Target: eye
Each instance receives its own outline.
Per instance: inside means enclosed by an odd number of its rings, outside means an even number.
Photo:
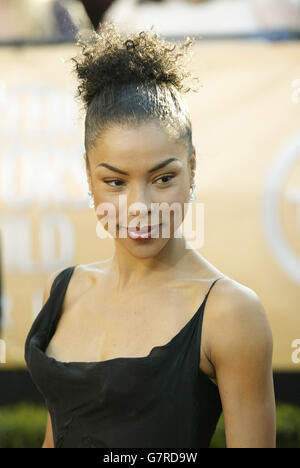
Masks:
[[[104,181],[104,183],[113,187],[120,187],[121,185],[123,182],[121,179],[114,179],[110,180]],[[118,182],[118,184],[114,186],[109,184],[113,183],[111,182]],[[119,184],[120,182],[121,184]]]
[[[176,176],[172,174],[168,174],[170,175],[164,175],[157,179],[156,179],[155,183],[156,182],[159,180],[164,180],[163,183],[157,184],[160,185],[166,185],[169,181],[169,180],[174,178]]]
[[[109,180],[106,180],[103,182],[110,186],[116,188],[116,187],[120,187],[124,185],[124,181],[123,181],[120,179],[113,179]],[[167,185],[167,184],[171,178],[172,179],[176,176],[172,174],[167,174],[169,175],[164,175],[154,181],[154,183],[160,180],[164,181],[163,182],[158,184],[159,185]],[[115,183],[115,185],[110,185],[113,183]]]

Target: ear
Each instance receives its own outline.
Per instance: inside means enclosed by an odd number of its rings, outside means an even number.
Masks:
[[[83,157],[83,158],[85,162],[86,172],[88,181],[89,189],[90,191],[91,189],[91,182],[90,169],[89,169],[87,157],[86,152],[84,152]]]

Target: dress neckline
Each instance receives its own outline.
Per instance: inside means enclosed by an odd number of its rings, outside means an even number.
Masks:
[[[163,349],[167,348],[175,342],[189,327],[195,320],[203,309],[205,305],[210,290],[217,280],[224,278],[223,276],[215,279],[210,286],[202,302],[196,311],[184,326],[180,329],[178,333],[174,336],[165,344],[152,347],[148,354],[145,356],[118,357],[112,358],[106,360],[90,361],[65,361],[57,360],[56,358],[48,356],[42,349],[38,348],[38,350],[46,360],[51,361],[57,365],[75,367],[89,367],[102,366],[108,363],[130,361],[134,362],[135,361],[140,362],[145,361],[150,359],[153,351],[156,349]],[[57,313],[54,319],[55,321],[62,308],[63,302],[69,282],[76,266],[75,264],[74,266],[70,267],[70,274],[67,281],[64,285],[64,289],[58,309]],[[45,350],[46,350],[53,335],[55,334],[56,328],[55,328],[50,339],[48,338]]]

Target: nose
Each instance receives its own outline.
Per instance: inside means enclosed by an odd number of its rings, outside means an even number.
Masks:
[[[128,216],[138,216],[142,219],[147,219],[148,215],[151,214],[151,192],[148,186],[145,184],[139,183],[141,184],[134,184],[130,189],[128,193],[127,203],[128,205]]]

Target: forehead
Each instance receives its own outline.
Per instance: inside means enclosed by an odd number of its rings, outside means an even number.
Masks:
[[[171,137],[158,123],[150,122],[135,124],[116,124],[106,129],[102,135],[95,141],[94,146],[90,151],[92,162],[95,164],[106,161],[117,161],[121,163],[143,164],[151,166],[154,162],[159,162],[162,157],[172,155],[182,159],[185,157],[185,146]]]

